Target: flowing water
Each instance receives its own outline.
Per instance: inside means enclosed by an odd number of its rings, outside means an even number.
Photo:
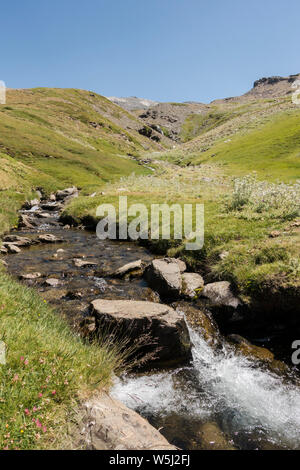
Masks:
[[[117,379],[112,390],[113,395],[149,419],[173,443],[179,447],[188,449],[214,448],[217,437],[204,445],[199,436],[204,423],[215,423],[223,434],[229,446],[244,449],[286,448],[291,449],[300,448],[300,388],[257,366],[256,362],[234,354],[225,342],[222,350],[216,350],[207,344],[200,334],[190,329],[190,333],[193,344],[193,362],[191,366],[169,371],[154,371],[142,374],[129,374]],[[39,225],[34,230],[13,232],[18,235],[35,238],[42,233],[51,233],[65,240],[61,244],[40,244],[22,249],[21,253],[5,256],[9,271],[16,276],[40,271],[42,277],[25,283],[33,286],[73,324],[86,313],[90,301],[98,297],[112,299],[153,300],[153,293],[141,278],[130,281],[115,279],[109,275],[112,271],[128,262],[138,259],[149,261],[153,258],[144,248],[131,243],[98,240],[95,234],[79,229],[64,230],[58,221],[58,213],[53,212],[49,218],[41,219],[35,218]],[[74,257],[97,264],[80,268],[74,265]],[[53,288],[44,283],[49,277],[60,280],[60,286]]]

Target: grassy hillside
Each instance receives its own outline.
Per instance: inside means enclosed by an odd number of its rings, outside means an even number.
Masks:
[[[34,197],[37,187],[48,193],[72,185],[78,186],[84,196],[101,189],[105,183],[118,180],[121,176],[135,174],[146,174],[150,172],[126,154],[138,155],[141,151],[162,149],[160,145],[140,135],[137,131],[142,125],[132,116],[102,97],[86,91],[68,90],[36,89],[8,91],[7,105],[0,107],[0,235],[9,230],[17,222],[17,212],[25,200]],[[63,447],[71,445],[67,440],[67,426],[73,411],[78,405],[78,401],[96,388],[106,388],[109,384],[112,373],[122,363],[122,356],[115,347],[85,345],[40,297],[31,290],[20,285],[0,269],[0,340],[5,342],[7,350],[7,364],[0,367],[0,449],[22,449]]]

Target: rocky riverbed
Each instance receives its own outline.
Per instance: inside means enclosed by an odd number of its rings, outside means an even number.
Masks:
[[[300,417],[298,407],[300,396],[296,376],[269,350],[249,342],[236,334],[224,339],[215,320],[220,318],[220,313],[234,325],[245,317],[245,307],[227,281],[207,284],[199,274],[190,272],[182,260],[167,258],[157,259],[144,248],[134,243],[100,240],[82,227],[73,228],[62,224],[59,218],[63,205],[78,194],[76,188],[69,188],[46,199],[29,201],[20,212],[19,228],[5,237],[1,251],[9,272],[28,285],[37,289],[44,300],[53,305],[81,335],[94,337],[104,331],[127,339],[136,346],[132,353],[141,358],[142,369],[116,379],[112,392],[116,409],[123,406],[117,400],[138,411],[157,428],[162,428],[162,434],[174,445],[181,448],[229,449],[282,448],[299,448]],[[93,441],[101,443],[91,445],[92,449],[118,446],[118,432],[110,443],[103,442],[101,427],[107,420],[107,397],[102,398],[103,409],[95,404],[84,404],[90,420],[92,411],[100,423]],[[150,427],[148,437],[144,439],[139,448],[154,445],[163,448],[169,444]]]

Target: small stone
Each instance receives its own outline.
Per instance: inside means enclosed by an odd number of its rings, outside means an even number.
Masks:
[[[19,277],[24,280],[33,280],[41,277],[41,273],[37,272],[33,272],[35,273],[23,274]]]
[[[282,234],[278,231],[272,231],[269,235],[270,238],[276,238],[280,236]]]
[[[45,281],[45,285],[52,287],[57,287],[63,284],[63,282],[58,279],[54,278],[50,278]]]
[[[20,228],[33,229],[34,227],[32,220],[27,216],[23,214],[22,213],[19,217],[18,227]]]
[[[85,261],[81,259],[77,258],[73,259],[73,264],[74,262],[75,266],[81,268],[81,267],[92,266],[97,266],[98,263],[90,261]]]
[[[38,236],[38,240],[43,243],[60,243],[64,241],[64,240],[57,237],[52,234],[43,234]]]

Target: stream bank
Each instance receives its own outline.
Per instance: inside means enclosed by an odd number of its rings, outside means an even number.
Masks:
[[[170,441],[180,448],[220,448],[218,446],[240,448],[264,448],[268,446],[279,448],[299,448],[298,436],[300,427],[300,418],[297,411],[297,403],[300,397],[298,388],[291,384],[285,385],[279,376],[274,375],[253,360],[237,355],[222,339],[216,349],[198,332],[190,327],[189,331],[193,344],[193,363],[179,368],[126,375],[116,381],[112,394],[130,407],[137,410],[158,428],[163,426],[163,432]],[[158,297],[143,278],[133,276],[130,280],[111,275],[122,266],[140,259],[148,265],[154,257],[146,249],[131,242],[99,241],[95,234],[81,229],[63,226],[59,221],[60,206],[54,201],[44,201],[42,209],[36,204],[22,212],[21,221],[30,223],[19,231],[12,232],[11,236],[29,239],[28,247],[23,248],[10,241],[6,258],[9,272],[20,278],[27,284],[37,289],[45,300],[54,305],[59,312],[64,315],[73,327],[78,328],[84,318],[90,318],[90,303],[96,299],[150,301],[158,302]],[[183,305],[173,307],[188,317],[184,307],[191,304],[182,300]],[[213,433],[216,437],[208,442],[202,436]],[[272,398],[277,407],[270,406],[268,396]],[[263,402],[261,413],[256,409]],[[298,433],[292,432],[291,428],[296,429]],[[212,328],[212,336],[216,328]],[[255,392],[252,398],[251,390]],[[13,246],[18,248],[15,252]]]

